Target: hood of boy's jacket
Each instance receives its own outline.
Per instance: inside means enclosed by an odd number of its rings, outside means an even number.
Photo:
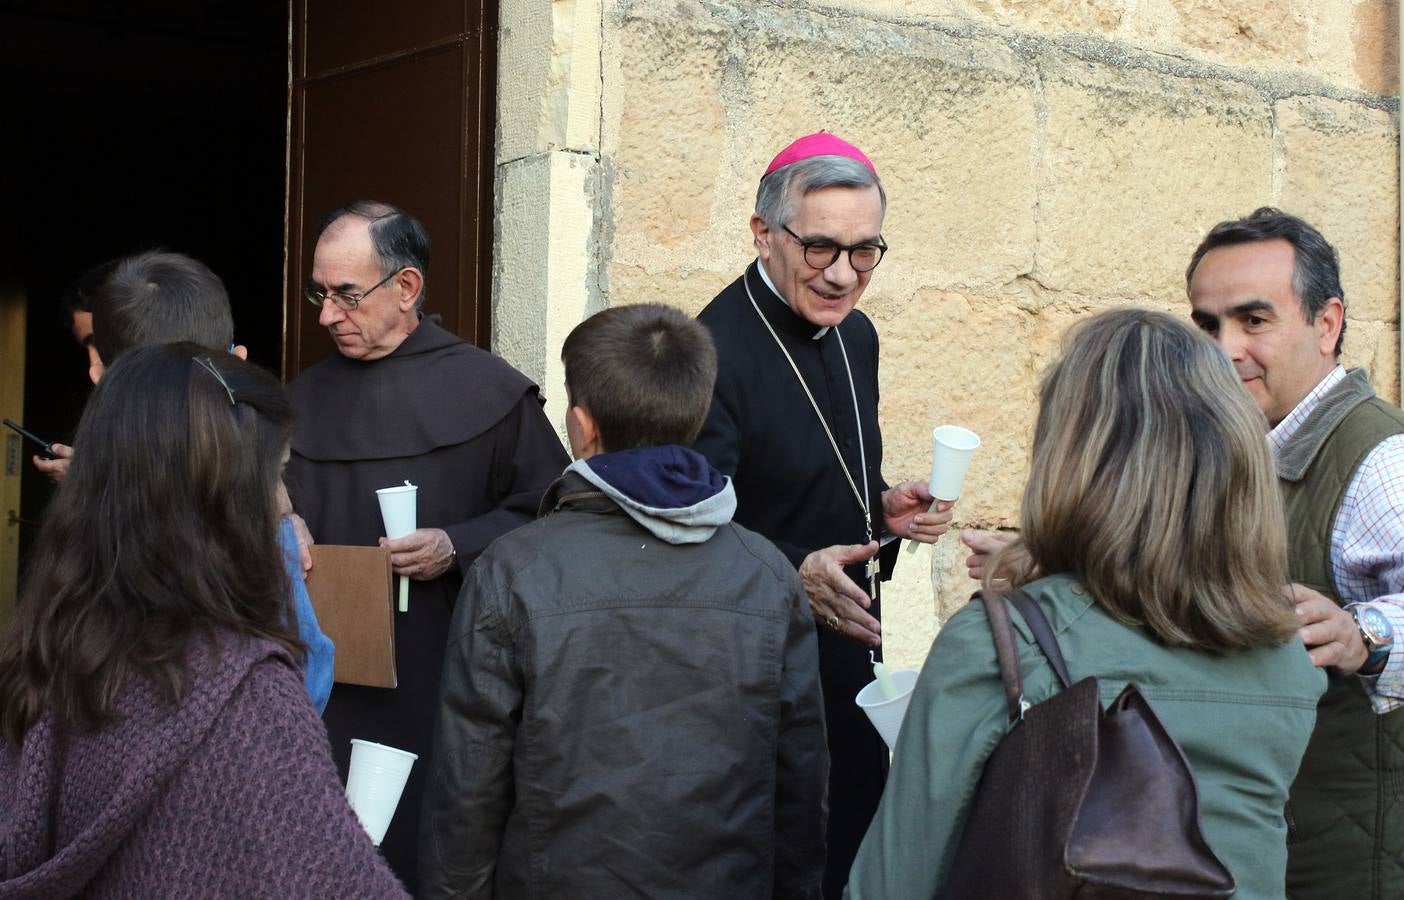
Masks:
[[[731,521],[736,508],[736,497],[730,478],[721,474],[699,453],[676,444],[599,454],[571,464],[566,471],[575,472],[614,501],[632,518],[657,538],[674,544],[701,543],[710,538],[717,528]]]

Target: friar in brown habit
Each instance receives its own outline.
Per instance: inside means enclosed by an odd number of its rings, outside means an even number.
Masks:
[[[308,298],[322,309],[318,321],[330,331],[339,353],[310,368],[289,385],[297,417],[286,479],[295,505],[317,542],[390,547],[394,573],[411,578],[408,610],[394,615],[398,688],[382,689],[336,684],[324,716],[333,752],[344,778],[353,737],[384,743],[420,754],[381,849],[411,893],[417,888],[417,834],[423,774],[428,768],[445,640],[464,571],[492,540],[535,517],[540,497],[569,461],[543,410],[538,388],[504,361],[461,340],[422,315],[429,239],[416,219],[387,204],[362,201],[328,215],[317,242]],[[417,531],[396,540],[386,540],[375,490],[408,481],[418,486]]]

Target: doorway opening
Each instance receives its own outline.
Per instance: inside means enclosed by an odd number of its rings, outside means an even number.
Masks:
[[[0,285],[23,293],[26,318],[23,361],[0,359],[0,367],[23,367],[23,423],[48,440],[69,443],[89,390],[86,353],[75,341],[60,303],[66,291],[87,270],[108,259],[158,247],[198,257],[223,279],[231,297],[237,341],[249,347],[250,359],[277,373],[281,368],[289,57],[287,0],[129,0],[117,4],[71,0],[20,0],[0,13],[0,110],[4,115],[6,137],[0,147]],[[19,558],[24,561],[53,486],[31,466],[29,447],[23,453],[18,534]],[[21,411],[5,409],[4,416],[18,419]]]

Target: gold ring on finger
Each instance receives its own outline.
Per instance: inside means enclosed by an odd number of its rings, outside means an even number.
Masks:
[[[841,620],[836,615],[831,613],[827,617],[825,621],[830,628],[836,631],[840,630],[841,626]]]

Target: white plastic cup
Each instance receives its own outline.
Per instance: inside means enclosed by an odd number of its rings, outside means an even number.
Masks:
[[[417,755],[403,750],[359,739],[351,739],[352,749],[346,792],[349,804],[376,846],[380,845],[388,828]]]
[[[417,485],[406,484],[393,487],[378,489],[376,493],[379,503],[386,535],[390,539],[404,537],[417,529]]]
[[[914,670],[902,670],[891,673],[891,677],[897,688],[898,695],[890,699],[885,698],[877,681],[870,682],[855,697],[857,705],[862,708],[890,750],[894,749],[912,692],[917,682],[918,672]]]
[[[951,425],[943,425],[933,429],[933,460],[929,485],[932,496],[938,500],[953,501],[959,499],[967,470],[974,452],[981,444],[980,437],[968,429]]]

